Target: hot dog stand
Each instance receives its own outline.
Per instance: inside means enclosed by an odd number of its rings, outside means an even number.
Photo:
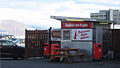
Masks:
[[[102,50],[97,51],[102,53],[99,54],[103,54],[107,52],[107,51],[106,47],[107,48],[109,44],[108,43],[110,42],[104,43],[105,40],[110,41],[109,36],[109,31],[110,27],[113,22],[109,21],[95,20],[97,19],[83,18],[71,17],[55,16],[51,16],[51,18],[61,21],[61,33],[60,31],[61,38],[59,39],[61,43],[61,48],[79,48],[80,50],[80,52],[82,52],[86,54],[87,56],[86,55],[85,60],[92,60],[94,58],[93,55],[94,57],[93,53],[95,54],[97,53],[94,53],[93,45],[97,44],[98,42],[100,45]]]

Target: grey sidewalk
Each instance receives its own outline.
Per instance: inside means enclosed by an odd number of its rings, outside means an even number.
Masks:
[[[113,60],[107,61],[102,61],[88,62],[78,62],[70,64],[69,63],[65,63],[53,62],[49,62],[48,60],[38,59],[33,60],[35,59],[30,60],[32,59],[22,60],[13,60],[9,59],[7,60],[0,60],[1,62],[1,68],[120,68],[120,61],[111,61]]]

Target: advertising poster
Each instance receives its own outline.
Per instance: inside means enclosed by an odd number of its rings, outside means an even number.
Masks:
[[[61,40],[61,30],[52,30],[52,38],[50,39],[55,40],[58,41],[56,40]]]
[[[92,40],[92,29],[73,29],[72,32],[72,40]]]

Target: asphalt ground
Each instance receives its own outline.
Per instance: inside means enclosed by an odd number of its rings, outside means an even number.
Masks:
[[[22,60],[18,59],[20,60],[6,59],[0,59],[0,68],[120,68],[120,61],[118,60],[100,61],[86,62],[75,62],[71,63],[63,62],[52,62],[47,59],[28,59]]]

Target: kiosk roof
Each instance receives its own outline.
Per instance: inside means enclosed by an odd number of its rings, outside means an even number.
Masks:
[[[88,18],[82,18],[74,17],[70,17],[58,16],[51,16],[51,18],[61,21],[86,21],[96,23],[103,22],[111,24],[114,23],[115,24],[117,22],[105,20],[96,19]]]

